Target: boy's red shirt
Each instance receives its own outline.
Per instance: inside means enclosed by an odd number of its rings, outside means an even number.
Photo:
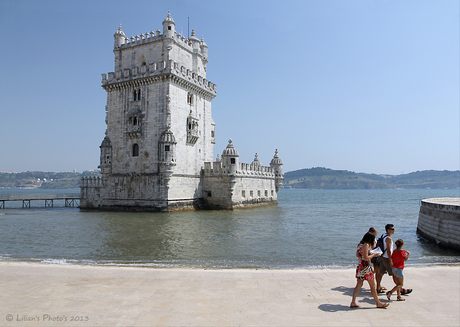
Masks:
[[[393,262],[392,267],[402,269],[404,269],[405,265],[405,261],[404,259],[407,255],[406,251],[404,250],[397,250],[393,252],[391,257]]]

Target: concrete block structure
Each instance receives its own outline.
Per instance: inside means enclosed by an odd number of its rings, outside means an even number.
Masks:
[[[211,102],[216,96],[216,85],[206,79],[208,56],[208,47],[203,38],[198,39],[193,30],[190,37],[186,38],[175,30],[175,23],[169,12],[163,23],[162,31],[148,32],[127,38],[120,26],[114,35],[114,49],[115,65],[114,72],[102,75],[102,86],[107,93],[106,118],[106,135],[100,146],[100,160],[101,178],[82,178],[80,207],[88,209],[156,211],[168,211],[192,209],[232,209],[238,207],[277,204],[277,194],[283,178],[283,164],[276,151],[269,167],[262,166],[257,156],[251,164],[240,163],[238,152],[234,147],[231,140],[219,159],[213,162],[213,149],[215,144],[216,126],[211,115]]]

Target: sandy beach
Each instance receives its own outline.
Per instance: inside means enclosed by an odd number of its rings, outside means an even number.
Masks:
[[[394,295],[388,309],[377,309],[366,282],[358,297],[361,309],[350,309],[351,294],[355,285],[354,269],[255,270],[251,269],[210,270],[196,269],[165,269],[35,264],[29,263],[1,262],[0,267],[0,326],[383,326],[459,326],[460,266],[406,267],[405,287],[414,289],[413,293],[404,297],[406,301],[399,303]],[[384,276],[383,285],[387,287],[394,286],[390,277]],[[380,294],[381,300],[387,302],[386,295]]]

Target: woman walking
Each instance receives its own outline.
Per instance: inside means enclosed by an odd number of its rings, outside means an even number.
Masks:
[[[378,256],[380,254],[376,253],[371,255],[370,250],[374,244],[375,240],[375,236],[368,232],[364,236],[358,246],[356,255],[359,260],[359,265],[357,266],[356,273],[357,283],[354,289],[352,299],[350,306],[352,308],[357,308],[362,307],[356,303],[356,298],[359,292],[362,287],[365,280],[369,283],[370,289],[376,303],[377,308],[385,308],[389,306],[389,303],[383,303],[379,300],[378,296],[373,272],[370,264],[370,260],[374,257]]]

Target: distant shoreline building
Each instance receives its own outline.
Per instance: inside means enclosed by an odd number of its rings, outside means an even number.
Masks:
[[[216,85],[206,79],[208,48],[202,36],[200,41],[193,30],[189,39],[175,31],[175,23],[169,13],[163,24],[163,34],[159,30],[127,38],[122,30],[121,25],[114,35],[114,46],[115,64],[114,72],[102,75],[102,86],[107,93],[106,118],[106,135],[100,147],[100,161],[101,177],[82,177],[80,208],[87,209],[144,211],[170,211],[196,209],[231,209],[242,207],[277,204],[277,195],[283,179],[283,164],[276,151],[269,167],[262,166],[257,155],[251,164],[240,163],[238,153],[230,139],[221,157],[213,162],[213,148],[215,144],[215,124],[211,115],[211,102],[216,96]]]

